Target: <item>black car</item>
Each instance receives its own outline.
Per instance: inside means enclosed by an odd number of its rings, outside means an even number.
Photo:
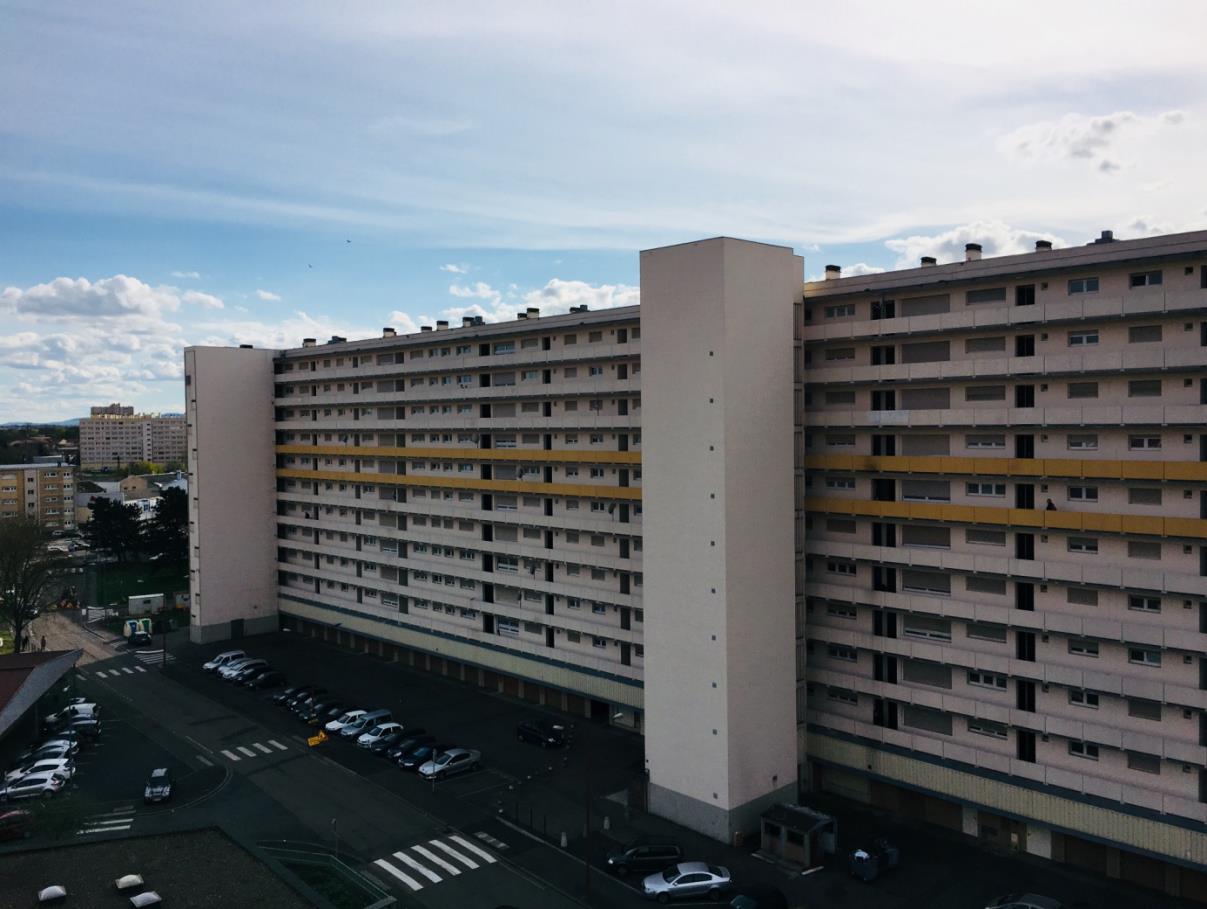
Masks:
[[[322,701],[324,696],[329,693],[323,688],[316,687],[299,695],[286,702],[289,709],[296,714],[300,714],[313,705]]]
[[[270,700],[275,704],[286,705],[295,698],[314,690],[318,686],[308,685],[298,685],[285,688],[273,695]]]
[[[278,671],[270,669],[262,672],[243,682],[244,685],[250,689],[257,690],[264,690],[282,685],[285,681],[284,675]]]
[[[131,648],[139,646],[145,646],[152,643],[152,636],[147,631],[139,630],[131,633],[128,640],[128,646]]]
[[[325,726],[327,722],[337,718],[353,707],[342,701],[333,700],[320,702],[310,706],[298,714],[299,718],[311,726]]]
[[[407,735],[400,730],[395,732],[391,732],[369,745],[367,750],[371,753],[376,754],[386,754],[391,748],[404,739]]]
[[[543,748],[554,748],[563,747],[566,743],[566,732],[565,727],[547,720],[520,722],[516,728],[517,739],[522,742],[538,745]]]
[[[385,758],[397,763],[400,757],[421,746],[435,743],[435,736],[425,734],[423,729],[407,730],[401,740],[385,752]]]
[[[401,755],[396,761],[397,765],[404,770],[417,772],[419,767],[430,760],[453,747],[452,743],[436,743],[432,742],[420,745]]]
[[[670,841],[643,839],[631,842],[623,849],[608,856],[607,865],[610,870],[619,875],[625,875],[631,871],[648,872],[657,872],[682,861],[684,851],[676,844]]]
[[[75,733],[78,739],[95,739],[100,736],[102,727],[99,720],[90,718],[82,718],[73,721],[64,727],[64,731],[70,731]]]
[[[273,667],[266,665],[262,665],[249,667],[238,672],[226,680],[236,685],[243,685],[249,680],[265,672],[269,671]]]

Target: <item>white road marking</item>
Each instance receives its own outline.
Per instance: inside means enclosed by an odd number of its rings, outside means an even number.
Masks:
[[[490,853],[469,841],[458,835],[450,835],[449,839],[490,863],[495,863],[497,860]]]
[[[430,844],[443,851],[464,864],[471,869],[476,869],[480,867],[477,863],[453,849],[444,842],[437,840],[432,840]]]
[[[414,851],[443,869],[453,876],[458,875],[462,872],[460,868],[451,864],[431,851],[420,845],[416,845],[412,847]]]
[[[134,670],[132,668],[128,667],[122,667],[122,671],[127,674],[134,674]]]
[[[221,753],[226,757],[232,761],[237,762],[241,760],[239,756],[228,750],[222,750]]]
[[[106,677],[107,673],[106,671],[98,671],[94,673],[96,678],[102,679]]]
[[[266,746],[257,742],[253,743],[253,747],[265,754],[271,754],[272,750]]]
[[[249,748],[245,746],[236,746],[236,750],[248,757],[256,757],[256,753]]]
[[[378,859],[373,863],[402,882],[415,891],[421,890],[423,885],[417,881],[401,871],[384,859]]]
[[[428,878],[431,882],[436,883],[440,882],[442,878],[414,859],[403,852],[396,852],[393,856]]]
[[[269,740],[267,742],[275,748],[282,751],[287,750],[287,746],[286,746],[275,740]]]
[[[147,670],[141,665],[134,667],[135,671],[140,672],[144,672],[144,674]]]
[[[214,767],[213,763],[203,756],[198,754],[196,757],[199,763],[206,767]]]
[[[120,832],[131,829],[132,823],[127,823],[123,826],[103,827],[87,827],[76,832],[77,836],[85,835],[108,832]]]

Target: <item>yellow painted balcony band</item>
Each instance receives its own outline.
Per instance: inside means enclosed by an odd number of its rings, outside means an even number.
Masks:
[[[1066,477],[1070,478],[1207,482],[1207,462],[1187,461],[994,458],[931,456],[813,455],[805,457],[806,469],[849,471],[1019,477]]]
[[[516,480],[493,480],[474,478],[433,477],[416,475],[294,469],[277,469],[277,477],[313,481],[325,481],[373,485],[410,486],[436,488],[470,489],[492,492],[609,499],[640,501],[642,496],[640,487],[621,487],[598,485],[545,483]]]
[[[804,502],[806,511],[831,514],[1000,526],[1066,531],[1148,535],[1198,539],[1207,538],[1207,519],[1157,517],[1080,512],[1058,511],[895,501],[888,502],[828,497],[807,497]]]
[[[641,464],[641,451],[599,451],[523,449],[483,449],[475,447],[439,448],[348,446],[293,445],[277,445],[275,450],[279,454],[322,456],[387,458],[495,461],[530,461],[541,462]]]

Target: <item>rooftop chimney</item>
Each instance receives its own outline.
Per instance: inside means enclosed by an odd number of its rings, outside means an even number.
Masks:
[[[540,312],[539,308],[533,307],[528,307],[526,311],[527,318],[534,319],[539,317]]]
[[[462,316],[462,327],[466,327],[470,326],[474,324],[474,318],[471,316]]]
[[[303,347],[312,347],[316,346],[316,338],[303,338]]]
[[[446,320],[438,320],[436,324],[437,330],[445,330],[449,328],[449,322]]]
[[[1042,240],[1037,240],[1035,243],[1035,252],[1051,251],[1053,247],[1052,241]]]
[[[432,326],[428,325],[423,325],[420,329],[421,332],[429,332],[433,331]]]
[[[979,261],[982,257],[982,248],[981,244],[973,243],[967,243],[965,246],[966,262]]]
[[[333,335],[327,343],[332,344],[342,343],[346,341],[346,338],[337,335]]]
[[[517,320],[525,320],[529,317],[526,312],[517,312]]]
[[[240,349],[252,349],[254,345],[250,344],[241,344],[239,345]]]
[[[920,267],[934,267],[937,263],[937,259],[932,256],[923,256],[920,260]]]
[[[396,337],[397,333],[395,329],[391,327],[384,327],[382,330],[382,338],[391,338]]]
[[[1114,242],[1113,230],[1103,230],[1100,237],[1094,240],[1092,244],[1104,244]]]
[[[839,265],[825,265],[825,280],[831,280],[841,278],[841,268]]]

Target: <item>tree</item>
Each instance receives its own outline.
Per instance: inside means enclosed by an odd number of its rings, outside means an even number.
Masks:
[[[0,521],[0,615],[12,629],[18,651],[25,629],[35,616],[38,608],[45,604],[50,589],[56,585],[66,565],[66,559],[48,549],[49,538],[44,528],[31,518],[19,517]]]
[[[188,527],[188,501],[186,492],[178,488],[167,488],[159,499],[153,517],[144,525],[143,540],[144,550],[167,561],[182,563],[187,559]]]
[[[138,508],[104,497],[93,498],[89,506],[93,517],[81,528],[86,540],[94,552],[105,552],[113,555],[120,561],[125,561],[129,555],[140,548],[141,532]]]

